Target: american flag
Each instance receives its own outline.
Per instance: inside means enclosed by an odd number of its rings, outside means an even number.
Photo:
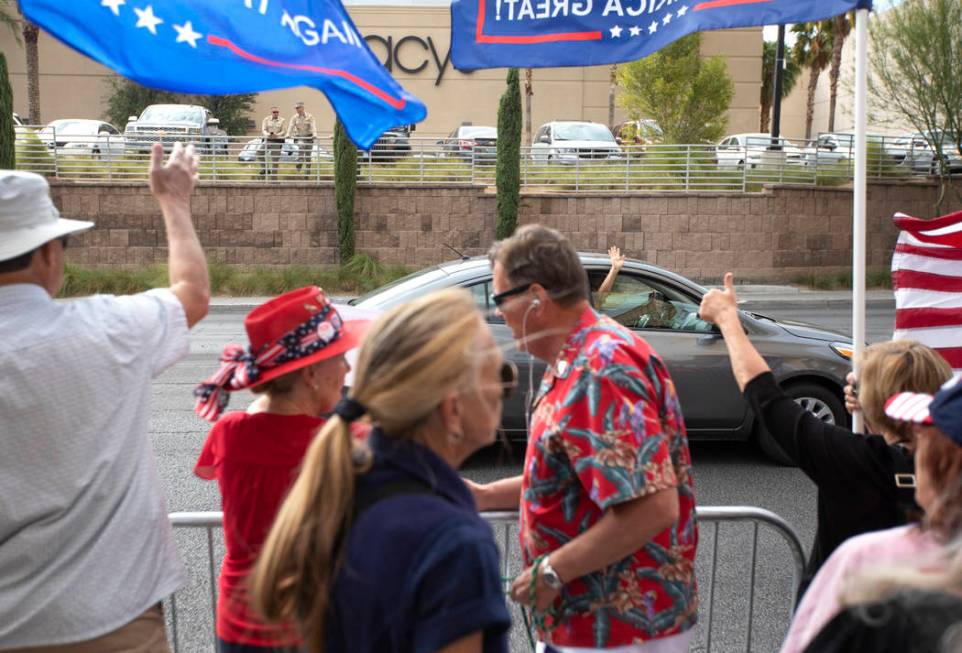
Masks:
[[[892,220],[901,231],[892,260],[892,278],[896,301],[895,339],[912,339],[935,349],[945,358],[957,374],[962,372],[962,210],[931,220],[924,220],[897,213]]]

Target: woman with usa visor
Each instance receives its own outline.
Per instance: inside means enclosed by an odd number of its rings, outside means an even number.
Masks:
[[[196,388],[196,413],[213,424],[194,470],[201,479],[217,480],[222,498],[226,552],[220,573],[216,625],[219,653],[247,653],[297,650],[301,639],[293,624],[267,624],[250,609],[246,590],[247,578],[284,497],[294,480],[308,446],[340,398],[345,376],[350,369],[344,354],[358,345],[367,323],[363,321],[345,321],[319,287],[307,287],[281,295],[254,309],[244,320],[250,344],[246,349],[234,343],[225,347],[219,370]],[[221,414],[227,405],[230,392],[249,388],[258,397],[246,410]],[[358,424],[353,433],[356,438],[367,434]]]
[[[473,452],[495,441],[504,397],[514,387],[514,367],[505,363],[490,331],[466,290],[445,290],[393,308],[373,323],[360,350],[353,387],[308,449],[301,472],[279,512],[250,580],[253,603],[268,619],[296,620],[304,636],[304,651],[318,653],[507,653],[507,633],[510,623],[500,579],[498,552],[490,526],[479,516],[473,496],[455,469]],[[363,443],[350,438],[349,426],[364,415],[373,423],[370,437]]]

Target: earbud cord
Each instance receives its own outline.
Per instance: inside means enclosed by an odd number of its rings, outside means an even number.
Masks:
[[[526,327],[529,314],[535,308],[535,304],[531,303],[527,308],[523,316],[522,329],[522,340],[525,344],[525,348],[529,358],[528,373],[528,391],[526,396],[525,407],[526,432],[530,433],[530,428],[532,413],[534,395],[533,386],[533,376],[534,358],[531,354],[527,337],[527,331]]]

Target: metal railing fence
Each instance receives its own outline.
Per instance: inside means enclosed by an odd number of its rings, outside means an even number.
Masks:
[[[840,185],[853,180],[852,141],[843,140],[827,146],[823,141],[783,141],[779,149],[771,149],[766,141],[750,141],[741,145],[686,144],[680,145],[625,145],[597,143],[565,147],[563,142],[521,148],[522,187],[526,189],[548,191],[722,191],[741,192],[759,190],[763,184]],[[105,133],[95,135],[57,134],[54,128],[16,127],[17,167],[59,179],[87,182],[145,181],[150,147],[158,139],[168,148],[174,136],[160,134],[132,139]],[[260,138],[224,136],[209,137],[189,136],[202,155],[200,178],[206,182],[272,184],[332,183],[334,174],[332,137],[321,137],[305,142],[292,139],[266,146]],[[360,183],[418,185],[439,183],[488,186],[494,183],[496,148],[443,139],[412,138],[398,142],[378,142],[370,152],[358,152],[358,178]],[[901,179],[932,174],[935,168],[931,149],[900,139],[873,137],[868,144],[868,172],[871,179]]]
[[[777,649],[786,631],[793,609],[796,591],[804,566],[804,551],[797,533],[782,517],[761,508],[739,506],[697,507],[701,538],[696,566],[700,597],[699,618],[692,651],[761,651]],[[171,525],[181,533],[182,529],[201,530],[204,536],[201,542],[194,538],[180,545],[195,557],[206,558],[203,569],[189,567],[190,585],[168,599],[166,612],[174,652],[204,650],[215,646],[217,576],[223,547],[220,531],[222,524],[222,512],[177,512],[170,515]],[[520,573],[522,565],[517,536],[517,511],[481,513],[493,527],[501,555],[502,578],[509,578]],[[518,607],[513,605],[512,651],[529,649]],[[734,530],[728,526],[748,524],[751,528]],[[191,601],[177,597],[192,593]],[[760,541],[766,555],[759,556]]]

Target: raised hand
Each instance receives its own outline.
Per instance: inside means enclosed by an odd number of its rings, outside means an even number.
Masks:
[[[194,151],[194,147],[191,143],[185,147],[179,141],[174,146],[166,163],[163,162],[163,146],[159,143],[155,143],[152,150],[149,171],[149,183],[152,194],[161,202],[170,201],[185,204],[189,203],[190,196],[199,177],[198,170],[199,158]]]
[[[621,254],[620,250],[617,246],[613,245],[609,248],[608,253],[613,270],[619,271],[623,266],[626,258]]]
[[[857,389],[857,380],[854,372],[849,372],[846,377],[846,384],[844,390],[845,409],[851,414],[857,411],[861,411],[861,406],[858,398]]]
[[[704,295],[699,310],[699,318],[717,324],[733,316],[737,319],[737,300],[733,284],[733,275],[730,271],[724,275],[724,290],[713,289]]]

